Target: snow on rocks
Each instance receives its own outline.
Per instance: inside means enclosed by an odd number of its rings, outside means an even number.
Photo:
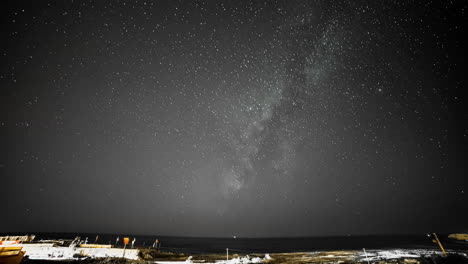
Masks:
[[[358,258],[362,260],[367,260],[371,261],[382,260],[396,259],[405,258],[419,258],[424,256],[433,255],[440,255],[441,253],[437,251],[431,250],[425,250],[421,249],[415,250],[393,249],[395,250],[366,250],[366,252],[360,251]]]
[[[248,256],[234,258],[227,260],[218,260],[213,263],[206,262],[202,262],[200,263],[208,264],[245,264],[262,263],[266,260],[272,259],[271,258],[269,254],[265,254],[265,258],[255,257],[251,258],[247,255]],[[191,255],[187,260],[183,261],[156,261],[153,263],[162,264],[182,264],[195,263],[199,263],[201,262],[199,261],[193,261]]]

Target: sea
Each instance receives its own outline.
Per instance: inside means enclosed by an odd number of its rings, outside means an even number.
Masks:
[[[211,253],[225,253],[227,248],[231,254],[266,253],[308,252],[330,250],[362,250],[364,247],[366,250],[379,249],[431,249],[438,250],[438,246],[428,234],[414,235],[386,235],[356,236],[352,235],[346,236],[320,237],[248,238],[240,237],[215,238],[209,237],[182,237],[147,235],[109,234],[73,233],[35,233],[36,236],[35,241],[42,240],[51,240],[61,239],[72,240],[78,236],[89,243],[95,243],[97,238],[97,243],[104,244],[111,244],[117,247],[123,247],[123,237],[129,237],[132,242],[134,239],[134,247],[153,247],[155,240],[159,240],[160,251],[192,253],[196,254]],[[464,242],[455,242],[443,234],[438,237],[446,249],[457,250],[468,250],[468,243]]]

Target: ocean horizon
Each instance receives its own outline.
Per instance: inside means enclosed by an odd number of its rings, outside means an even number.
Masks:
[[[35,241],[46,240],[56,240],[60,239],[71,240],[78,236],[84,241],[87,239],[87,243],[95,243],[98,235],[97,243],[104,244],[111,244],[117,247],[123,247],[123,237],[130,237],[130,242],[135,238],[134,247],[138,248],[145,247],[152,247],[157,238],[159,242],[161,251],[173,252],[196,253],[224,253],[227,247],[232,254],[239,253],[277,253],[300,252],[307,252],[331,250],[362,250],[363,248],[370,249],[433,249],[437,250],[438,246],[426,234],[414,235],[358,235],[336,236],[292,237],[193,237],[148,235],[116,234],[80,233],[50,233],[30,232],[28,233],[36,235]],[[448,239],[446,234],[440,234],[439,238],[446,249],[466,249],[466,244],[459,243]],[[27,233],[14,232],[16,233],[2,233],[5,235],[23,235]]]

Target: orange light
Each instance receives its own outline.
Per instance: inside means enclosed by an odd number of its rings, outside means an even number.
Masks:
[[[130,238],[128,237],[124,237],[123,240],[124,244],[129,244]]]

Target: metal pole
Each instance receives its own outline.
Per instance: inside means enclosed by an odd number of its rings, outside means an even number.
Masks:
[[[228,261],[228,250],[230,249],[226,248],[226,261]]]
[[[125,245],[124,243],[123,256],[122,258],[126,257],[125,256],[126,243]]]
[[[447,256],[447,254],[439,239],[438,240],[438,236],[435,234],[437,233],[433,233],[434,236],[436,241],[438,244],[444,255],[445,256]]]

